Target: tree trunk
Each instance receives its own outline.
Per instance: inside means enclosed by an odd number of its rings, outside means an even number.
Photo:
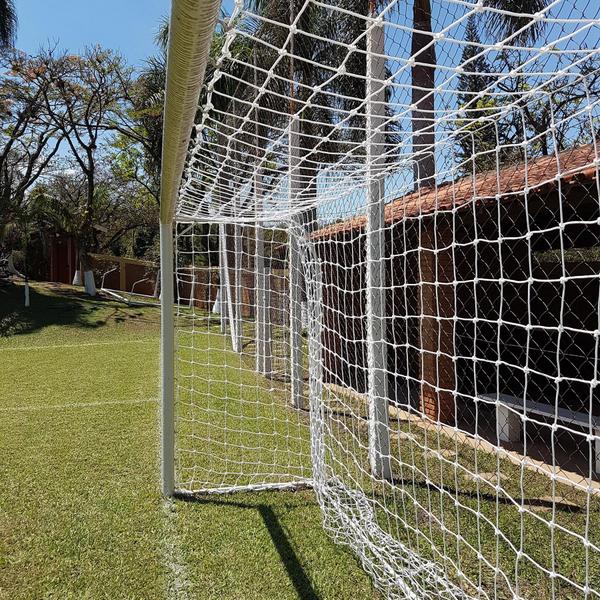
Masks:
[[[89,256],[89,252],[92,245],[94,233],[93,224],[93,205],[95,189],[95,176],[94,169],[90,168],[87,173],[87,191],[86,212],[81,239],[80,258],[81,268],[83,272],[83,281],[85,292],[91,296],[96,296],[96,289],[93,271],[91,268],[91,260]]]
[[[414,0],[413,15],[412,57],[417,63],[412,68],[412,103],[416,108],[412,111],[413,152],[415,156],[413,168],[414,174],[415,189],[426,186],[431,186],[435,184],[435,160],[434,151],[435,136],[434,85],[436,57],[434,44],[426,47],[433,39],[432,34],[431,11],[430,0]]]

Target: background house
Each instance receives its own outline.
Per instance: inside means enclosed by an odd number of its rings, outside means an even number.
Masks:
[[[413,192],[388,204],[385,211],[387,364],[390,401],[440,422],[494,436],[494,406],[479,401],[482,394],[499,392],[573,411],[600,415],[600,400],[596,386],[589,389],[596,370],[600,261],[600,225],[598,161],[594,143],[552,155]],[[320,229],[313,235],[324,266],[324,369],[327,380],[361,392],[366,390],[365,293],[365,217],[358,217]]]

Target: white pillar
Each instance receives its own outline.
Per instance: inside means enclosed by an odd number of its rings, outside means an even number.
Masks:
[[[496,404],[496,422],[497,436],[500,442],[515,442],[519,441],[521,431],[523,427],[523,422],[520,417],[515,411],[504,405],[498,400]]]
[[[264,156],[255,169],[253,184],[256,215],[255,232],[255,309],[256,369],[258,373],[269,376],[271,372],[270,311],[270,274],[265,271],[265,258],[264,229],[262,220],[263,200],[263,172],[262,168],[265,158]],[[254,142],[257,149],[257,159],[259,154],[260,142],[260,124],[261,117],[257,107],[255,113],[255,137]],[[257,69],[254,68],[254,85],[258,87]],[[256,50],[253,50],[253,65],[257,67]]]
[[[293,219],[289,240],[289,308],[290,336],[290,368],[291,400],[293,408],[303,408],[303,379],[302,348],[303,341],[302,336],[302,287],[303,283],[298,234],[300,234],[300,227],[295,219]]]
[[[263,341],[264,345],[264,351],[263,374],[268,377],[272,375],[272,363],[273,359],[272,344],[272,335],[273,327],[271,305],[271,293],[272,273],[271,269],[265,267],[265,276],[264,280],[265,284],[264,329],[263,327],[264,337]]]
[[[156,299],[160,297],[160,288],[161,290],[160,283],[160,267],[157,273],[157,276],[154,289],[153,295]]]
[[[221,261],[223,265],[223,274],[228,317],[231,338],[233,350],[240,353],[241,349],[238,349],[237,320],[235,312],[235,304],[234,291],[231,284],[230,277],[230,271],[228,261],[226,230],[226,226],[224,224],[220,224],[219,226],[223,241],[221,256]]]
[[[219,283],[220,295],[219,299],[220,303],[220,331],[222,334],[226,334],[227,316],[227,291],[225,283],[225,270],[226,268],[224,246],[224,225],[219,224]]]
[[[97,290],[96,292],[96,287],[95,283],[94,274],[92,270],[85,270],[84,273],[84,288],[86,293],[91,296],[96,296]]]
[[[391,479],[389,416],[387,380],[387,356],[385,340],[385,252],[383,186],[382,166],[380,157],[385,140],[382,131],[376,129],[384,123],[385,79],[384,25],[370,27],[367,33],[367,83],[366,124],[367,146],[366,150],[367,176],[366,267],[367,359],[369,412],[369,457],[372,474],[379,479]]]
[[[175,381],[174,376],[174,301],[173,278],[173,224],[169,223],[160,223],[161,297],[161,465],[162,487],[163,495],[172,496],[174,492],[174,439],[175,435],[174,414]]]
[[[188,303],[188,308],[192,309],[195,308],[195,300],[196,280],[195,269],[192,264],[191,269],[190,295]]]
[[[291,403],[294,408],[303,408],[303,376],[302,353],[302,268],[298,235],[301,235],[302,219],[297,216],[293,216],[288,231],[288,251],[289,255],[288,270],[289,289],[290,365]],[[299,192],[303,189],[300,179],[300,167],[299,146],[300,142],[298,118],[292,118],[289,136],[289,203],[291,209],[297,209]]]
[[[241,353],[243,346],[243,325],[242,320],[243,300],[242,293],[243,283],[242,279],[243,237],[243,229],[238,223],[234,227],[234,277],[235,293],[234,318],[236,323],[235,330],[235,339],[233,345],[236,352]]]
[[[309,365],[309,400],[311,436],[311,454],[314,477],[317,489],[325,476],[325,418],[324,405],[322,397],[323,379],[322,371],[323,367],[322,316],[322,289],[321,264],[311,247],[307,244],[305,253],[306,261],[305,267],[307,298],[307,321]]]
[[[256,347],[256,369],[258,373],[265,374],[266,346],[265,342],[266,328],[266,304],[267,300],[266,287],[265,259],[264,252],[264,229],[261,222],[257,221],[255,228],[255,325],[256,329],[255,333]]]
[[[600,428],[594,429],[594,435],[597,437],[593,443],[594,455],[593,467],[596,474],[600,475]]]

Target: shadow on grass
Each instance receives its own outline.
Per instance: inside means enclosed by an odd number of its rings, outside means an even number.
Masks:
[[[208,498],[204,496],[176,495],[176,498],[181,501],[204,504],[214,504],[239,508],[256,510],[260,515],[268,531],[272,541],[287,572],[288,576],[301,600],[320,600],[294,549],[291,544],[286,533],[273,509],[268,504],[258,503],[246,503],[220,500],[216,498]]]
[[[121,306],[98,297],[93,299],[78,290],[58,284],[41,284],[35,283],[30,286],[30,307],[24,307],[24,286],[11,280],[0,280],[0,338],[31,333],[51,325],[64,325],[94,330],[99,328],[112,321],[117,323],[142,318],[145,313]]]
[[[512,498],[499,494],[492,494],[487,492],[464,489],[457,489],[452,486],[445,484],[444,489],[448,494],[454,496],[472,500],[478,504],[482,501],[489,503],[493,507],[496,503],[516,508],[517,506]],[[532,498],[523,498],[523,503],[527,506],[550,510],[554,507],[558,510],[565,513],[582,513],[586,510],[586,506],[578,506],[563,502],[557,499],[553,502],[551,499],[547,500],[543,498],[534,497]],[[423,481],[415,481],[398,478],[392,478],[391,483],[395,486],[399,486],[408,488],[413,486],[427,491],[431,494],[440,492],[434,484]],[[385,496],[375,491],[374,496],[381,499],[380,501],[385,501]]]

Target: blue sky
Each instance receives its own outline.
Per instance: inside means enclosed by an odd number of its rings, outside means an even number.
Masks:
[[[19,19],[17,48],[33,54],[43,45],[57,43],[60,48],[76,53],[87,46],[96,44],[115,49],[122,53],[130,64],[134,66],[140,65],[146,57],[155,51],[153,39],[162,16],[167,16],[170,10],[170,0],[15,0]]]

